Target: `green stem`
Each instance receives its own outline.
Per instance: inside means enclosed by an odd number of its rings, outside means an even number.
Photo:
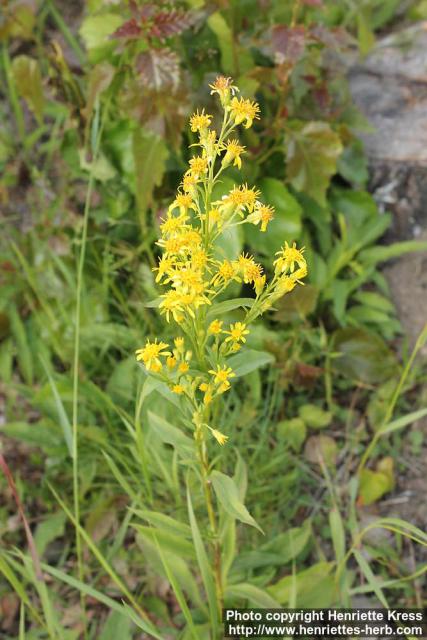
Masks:
[[[380,427],[376,432],[372,440],[366,449],[359,465],[357,473],[359,476],[366,463],[371,456],[374,449],[382,435],[382,431],[389,422],[393,414],[395,406],[400,395],[403,387],[410,372],[414,361],[419,351],[424,344],[427,338],[427,322],[417,340],[410,357],[403,371],[392,397]]]
[[[209,474],[209,464],[202,424],[196,428],[195,438],[197,443],[198,454],[200,467],[202,476],[205,502],[211,531],[214,562],[213,566],[214,572],[218,610],[221,616],[223,605],[223,594],[221,556],[221,548],[217,523],[214,510],[211,484],[208,478]]]
[[[109,97],[103,112],[101,125],[98,130],[94,146],[92,162],[89,178],[85,201],[81,239],[81,244],[78,263],[76,299],[74,344],[73,373],[72,423],[72,451],[73,473],[73,499],[74,517],[76,524],[75,530],[76,536],[76,549],[78,573],[79,580],[84,582],[84,574],[80,528],[79,472],[78,445],[78,428],[79,372],[80,338],[81,305],[84,269],[88,230],[88,225],[92,193],[95,180],[93,167],[99,152],[103,128],[110,101]],[[81,592],[82,609],[85,617],[85,595]],[[87,627],[85,623],[85,636],[87,636]]]

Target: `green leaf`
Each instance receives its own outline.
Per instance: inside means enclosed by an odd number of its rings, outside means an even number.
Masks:
[[[123,23],[123,17],[117,14],[107,12],[99,15],[94,15],[86,17],[83,21],[79,31],[82,38],[88,51],[91,51],[101,47],[114,48],[116,43],[109,41],[108,37]]]
[[[260,588],[248,583],[238,583],[240,584],[229,585],[226,587],[224,596],[226,601],[230,599],[233,603],[236,600],[247,600],[252,607],[267,608],[279,608],[280,604],[265,591]]]
[[[345,531],[344,526],[341,515],[337,507],[335,506],[329,511],[329,522],[334,550],[337,563],[339,563],[344,559],[345,553]]]
[[[365,191],[359,191],[335,187],[331,189],[330,200],[332,207],[335,212],[344,214],[346,220],[349,225],[355,228],[367,220],[378,216],[378,207],[372,195]]]
[[[398,363],[393,353],[379,336],[361,328],[344,328],[334,332],[332,340],[332,348],[340,355],[332,360],[333,369],[348,377],[370,384],[377,384],[385,381],[397,373],[398,369]]]
[[[17,352],[17,358],[20,371],[26,383],[32,386],[34,373],[33,368],[33,364],[31,351],[28,343],[28,339],[25,327],[15,306],[13,304],[9,310],[9,315],[12,334],[16,344]]]
[[[313,285],[308,284],[302,287],[298,287],[282,298],[275,304],[277,310],[274,315],[275,321],[286,322],[293,322],[306,317],[315,311],[319,295],[319,289]]]
[[[199,568],[208,601],[210,614],[210,619],[212,626],[212,632],[214,638],[218,635],[218,624],[220,617],[220,612],[218,608],[215,583],[212,571],[195,516],[192,504],[189,487],[187,482],[187,501],[190,525],[192,533],[193,541]]]
[[[400,256],[408,253],[419,252],[423,252],[427,251],[427,242],[423,241],[414,241],[410,240],[395,243],[387,246],[377,246],[363,250],[358,257],[359,261],[366,265],[372,266]]]
[[[148,208],[152,206],[153,202],[153,192],[155,187],[161,184],[165,170],[166,162],[168,155],[168,149],[164,139],[154,133],[145,131],[138,127],[133,134],[133,151],[135,166],[135,189],[137,201],[139,217],[142,229],[146,229],[146,213]]]
[[[273,363],[275,360],[273,354],[266,352],[247,349],[233,356],[228,359],[227,363],[233,370],[237,377],[244,376],[257,369]]]
[[[204,608],[204,604],[200,596],[199,587],[194,578],[188,564],[181,556],[170,549],[165,549],[159,544],[155,542],[155,536],[148,538],[145,534],[139,533],[137,539],[137,543],[142,548],[147,564],[153,568],[156,574],[167,579],[171,585],[177,600],[188,624],[193,625],[191,614],[185,597],[183,591],[183,589],[198,607]],[[194,640],[197,640],[197,635],[193,633]]]
[[[68,585],[77,591],[82,593],[92,598],[106,606],[111,611],[116,611],[129,617],[141,628],[158,640],[162,640],[162,637],[149,620],[142,619],[132,608],[127,605],[123,605],[99,591],[83,582],[82,582],[62,571],[58,569],[42,563],[42,570],[51,575],[56,579]]]
[[[394,313],[395,307],[390,301],[390,300],[376,292],[366,291],[359,291],[354,294],[353,299],[359,302],[364,305],[369,306],[382,311],[386,313]]]
[[[115,70],[113,66],[107,62],[103,62],[96,65],[91,69],[88,80],[88,91],[86,105],[84,112],[86,120],[89,121],[93,111],[96,101],[100,95],[102,93],[109,87],[114,76],[114,72]]]
[[[40,123],[42,120],[43,111],[45,102],[44,97],[42,82],[39,66],[37,60],[25,55],[19,55],[14,58],[12,64],[12,69],[18,93],[24,98]]]
[[[0,426],[0,432],[5,433],[8,437],[16,439],[26,443],[40,447],[47,455],[58,454],[62,447],[63,439],[58,437],[58,433],[56,429],[45,421],[40,421],[35,423],[16,422],[8,423]],[[66,450],[64,446],[64,455]]]
[[[309,519],[306,519],[302,526],[288,529],[287,531],[277,536],[272,540],[261,547],[261,550],[267,552],[276,554],[280,560],[280,564],[287,564],[299,556],[302,551],[306,548],[312,533]]]
[[[116,611],[112,611],[109,615],[99,635],[99,640],[117,640],[118,637],[121,640],[132,640],[133,635],[132,630],[133,625],[132,620],[128,615],[122,614]]]
[[[288,420],[283,420],[277,424],[277,429],[278,437],[288,444],[295,452],[299,452],[305,440],[307,431],[304,421],[300,418],[295,418]]]
[[[332,606],[335,601],[335,582],[331,572],[333,564],[325,562],[320,562],[307,569],[298,573],[294,576],[290,575],[284,577],[275,584],[268,588],[268,593],[282,605],[287,605],[290,599],[292,589],[295,588],[296,592],[296,598],[295,607],[308,608],[320,608]]]
[[[363,187],[366,183],[369,175],[368,173],[367,158],[360,140],[355,140],[348,146],[346,146],[338,161],[338,171],[346,180],[354,185]]]
[[[177,535],[167,530],[136,524],[131,525],[137,530],[139,534],[154,545],[158,544],[161,548],[163,552],[170,552],[184,559],[194,559],[194,546],[189,540],[178,534]]]
[[[270,205],[274,206],[275,212],[274,218],[269,224],[265,232],[260,232],[260,228],[251,224],[244,224],[245,235],[249,244],[258,252],[268,256],[272,256],[279,250],[286,240],[290,241],[298,239],[300,237],[302,226],[301,221],[302,209],[299,203],[290,193],[281,181],[273,178],[264,178],[258,183],[262,193],[261,200]]]
[[[244,233],[241,226],[235,226],[230,228],[225,228],[219,238],[215,241],[214,258],[221,261],[225,259],[230,260],[236,260],[242,251],[244,242]]]
[[[377,501],[386,493],[392,490],[394,486],[393,460],[389,456],[379,461],[375,471],[365,468],[360,471],[359,498],[360,504],[365,506]]]
[[[286,142],[287,176],[293,187],[299,191],[304,191],[321,205],[326,205],[326,194],[331,178],[336,173],[337,160],[343,149],[339,135],[331,129],[330,125],[324,122],[294,122],[287,135]]]
[[[254,298],[234,298],[236,299],[229,300],[215,304],[210,308],[207,314],[207,319],[209,320],[217,318],[219,316],[234,310],[238,308],[251,308],[254,302]]]
[[[372,590],[376,595],[383,607],[388,609],[389,605],[384,595],[380,586],[380,582],[378,578],[374,575],[366,559],[358,549],[354,548],[353,550],[353,554],[357,562]]]
[[[42,364],[48,378],[49,382],[55,402],[55,404],[58,416],[58,420],[63,432],[65,442],[67,446],[70,457],[73,457],[73,440],[72,427],[56,384],[43,360],[42,359]]]
[[[192,440],[183,433],[181,429],[173,426],[168,421],[152,412],[153,411],[148,411],[148,418],[150,427],[155,435],[157,437],[163,442],[172,445],[183,457],[192,457],[194,453],[194,444]]]
[[[330,424],[332,420],[332,416],[331,412],[327,412],[320,407],[316,405],[312,404],[305,404],[299,408],[299,414],[301,418],[305,423],[308,426],[315,429],[321,429],[326,428]]]
[[[145,520],[158,529],[160,529],[185,538],[190,538],[192,534],[191,529],[187,524],[179,521],[166,514],[149,510],[144,510],[134,509],[133,512],[136,516]]]
[[[367,6],[359,8],[357,15],[357,32],[359,48],[360,52],[363,56],[367,55],[375,43],[375,35],[371,26],[371,9]]]
[[[225,73],[234,73],[233,46],[233,34],[224,17],[217,11],[208,18],[207,23],[209,27],[217,37],[219,47],[221,54],[221,64],[222,68]]]
[[[383,427],[379,429],[378,434],[382,436],[393,432],[401,429],[416,421],[420,420],[427,415],[427,407],[410,413],[406,415],[394,420]]]
[[[92,173],[96,180],[103,182],[110,180],[117,174],[115,169],[107,157],[101,153],[91,162],[87,160],[85,149],[80,149],[79,152],[80,168],[91,173]]]
[[[55,539],[61,537],[64,533],[66,518],[66,514],[61,511],[53,514],[49,514],[41,523],[37,525],[34,536],[35,545],[39,556],[43,556],[47,546]]]
[[[238,489],[233,479],[216,470],[211,473],[210,478],[214,488],[218,500],[224,509],[229,515],[238,520],[256,528],[263,533],[261,528],[250,514],[240,499]]]

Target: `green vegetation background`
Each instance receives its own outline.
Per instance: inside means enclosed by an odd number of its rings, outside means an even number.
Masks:
[[[397,0],[353,2],[325,0],[152,3],[89,1],[83,5],[47,1],[42,3],[6,2],[0,21],[1,60],[0,197],[3,232],[0,243],[0,351],[2,464],[0,545],[0,624],[5,638],[117,638],[155,637],[166,638],[210,638],[211,630],[188,518],[179,442],[171,442],[174,403],[145,384],[145,375],[132,354],[146,337],[168,334],[149,302],[158,296],[153,277],[159,221],[170,202],[188,160],[188,146],[195,141],[186,123],[195,108],[215,109],[208,85],[220,73],[233,77],[244,95],[261,103],[261,122],[245,134],[244,181],[257,185],[276,210],[276,218],[262,237],[249,229],[229,236],[229,251],[237,256],[244,248],[270,265],[283,240],[306,246],[310,282],[290,295],[251,332],[248,347],[268,354],[233,392],[217,427],[231,435],[229,444],[219,452],[221,469],[233,477],[240,497],[266,534],[241,524],[229,534],[227,604],[235,606],[347,606],[364,596],[372,604],[426,605],[422,593],[426,537],[421,523],[390,516],[380,505],[422,450],[422,437],[415,425],[427,413],[421,391],[425,373],[411,358],[380,265],[408,251],[425,250],[425,243],[381,241],[391,222],[366,191],[369,169],[357,131],[368,126],[352,103],[345,78],[346,58],[370,52],[377,32],[426,15],[425,2],[407,3],[404,15]],[[73,490],[78,474],[83,573],[76,568]],[[35,541],[28,536],[23,523],[28,522]],[[223,186],[233,187],[233,171]]]

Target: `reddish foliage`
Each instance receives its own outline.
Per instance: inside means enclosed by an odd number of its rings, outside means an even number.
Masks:
[[[179,60],[177,54],[170,49],[166,47],[161,49],[152,49],[140,55],[137,60],[137,68],[142,82],[146,87],[159,91],[166,88],[174,90],[178,87],[180,71],[179,66]]]
[[[271,37],[272,48],[278,63],[282,64],[286,62],[294,64],[301,58],[305,50],[307,39],[307,34],[304,26],[290,27],[286,25],[277,25],[272,28]]]
[[[138,24],[136,18],[131,18],[131,19],[122,24],[112,35],[113,38],[121,38],[132,39],[139,38],[142,33],[142,28]]]

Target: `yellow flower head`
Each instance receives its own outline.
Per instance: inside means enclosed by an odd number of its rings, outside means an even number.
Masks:
[[[288,272],[293,273],[296,264],[300,267],[306,267],[306,261],[303,255],[304,249],[297,249],[295,242],[294,242],[291,248],[286,241],[284,247],[280,251],[275,254],[279,256],[274,262],[276,269],[276,273],[283,273]]]
[[[275,290],[281,295],[291,292],[295,287],[297,283],[295,279],[292,276],[284,275],[279,280],[276,286]]]
[[[176,384],[172,387],[172,391],[175,393],[180,395],[184,393],[184,388],[183,386],[179,384]]]
[[[176,358],[172,356],[169,356],[167,359],[166,363],[168,368],[171,369],[172,369],[176,366],[177,362]]]
[[[191,175],[198,178],[201,175],[207,172],[208,166],[208,160],[204,157],[197,156],[192,158],[191,158],[189,162],[190,166],[190,170],[189,171]]]
[[[301,279],[307,276],[307,267],[308,266],[304,265],[292,273],[292,277],[294,280],[300,284],[305,284],[299,281],[301,280]]]
[[[183,352],[184,348],[184,338],[182,337],[178,337],[174,339],[174,344],[178,352]]]
[[[191,173],[186,173],[183,178],[182,185],[182,187],[185,193],[196,194],[197,178]]]
[[[229,336],[225,340],[226,343],[231,341],[236,343],[241,342],[245,344],[246,340],[245,336],[250,333],[248,329],[247,329],[245,324],[240,322],[235,323],[230,325],[230,330],[225,332]]]
[[[209,225],[210,229],[215,223],[220,229],[222,226],[223,221],[222,216],[220,209],[216,208],[214,208],[209,211]]]
[[[223,321],[219,321],[218,318],[210,323],[208,330],[208,334],[213,335],[217,335],[221,333],[222,329]]]
[[[222,446],[226,443],[229,438],[229,437],[223,434],[219,431],[215,429],[211,428],[210,429],[210,430],[212,434],[219,444]]]
[[[233,165],[238,167],[239,170],[242,164],[240,156],[245,152],[245,147],[239,144],[239,140],[235,139],[234,140],[230,140],[225,144],[226,153],[222,161],[223,166],[226,166],[233,162]]]
[[[175,263],[175,259],[174,255],[169,257],[164,255],[160,259],[157,268],[153,268],[153,272],[157,271],[156,282],[160,282],[164,276],[170,274],[173,270]]]
[[[211,89],[211,95],[216,93],[220,96],[221,104],[224,106],[229,103],[230,95],[232,96],[240,90],[235,86],[231,83],[233,82],[231,77],[218,76],[213,84],[208,85]]]
[[[170,205],[169,210],[170,211],[174,209],[179,207],[181,216],[188,212],[188,208],[195,209],[195,205],[194,205],[192,197],[189,193],[184,193],[178,192],[176,197],[172,204]]]
[[[239,281],[238,274],[238,265],[227,260],[225,260],[219,264],[218,271],[213,277],[211,282],[212,286],[225,285],[233,279]]]
[[[244,283],[251,283],[257,280],[262,277],[262,267],[254,261],[253,257],[243,253],[239,257],[237,263],[239,269],[243,276]]]
[[[157,342],[157,337],[153,343],[148,340],[143,348],[136,350],[136,359],[143,362],[147,370],[159,371],[163,367],[160,358],[162,356],[171,356],[170,352],[164,350],[168,348],[169,345],[163,342]]]
[[[196,248],[191,256],[191,265],[193,269],[199,270],[203,270],[207,263],[208,259],[208,255],[204,249]]]
[[[229,379],[236,375],[231,368],[224,365],[221,369],[221,365],[217,365],[217,370],[209,370],[209,372],[214,378],[214,383],[219,386],[218,390],[220,394],[221,393],[229,389],[231,385],[230,384]]]
[[[260,112],[259,106],[256,102],[252,102],[246,99],[234,97],[231,101],[230,107],[230,111],[236,125],[238,125],[244,122],[244,127],[247,128],[251,127],[254,119],[259,119],[258,113]]]
[[[172,216],[168,215],[168,217],[162,221],[160,228],[163,235],[169,235],[175,233],[182,228],[182,227],[188,219],[188,215],[187,217],[183,212],[180,216]],[[187,197],[190,198],[190,205],[191,203],[191,198],[187,195],[183,197]]]
[[[266,231],[268,223],[274,218],[274,208],[271,206],[256,202],[254,211],[247,217],[247,221],[251,223],[256,225],[261,223],[261,231],[264,232]]]
[[[204,383],[200,383],[199,388],[202,392],[206,392],[208,390],[209,386],[206,382],[202,382]]]
[[[257,198],[260,194],[259,190],[254,188],[250,188],[245,184],[242,185],[231,190],[222,200],[222,205],[226,207],[226,211],[231,210],[231,211],[235,210],[240,214],[245,207],[249,212],[253,211]]]
[[[178,368],[179,372],[183,374],[188,372],[189,368],[189,366],[187,362],[181,362]]]
[[[165,294],[161,296],[162,300],[159,305],[160,313],[166,315],[167,322],[169,322],[171,315],[177,323],[181,323],[183,319],[183,315],[182,296],[177,290],[171,289]]]
[[[258,297],[261,294],[264,289],[266,282],[266,276],[265,274],[255,279],[253,285],[254,283],[255,292]]]
[[[203,133],[210,125],[212,119],[211,115],[205,113],[203,108],[200,114],[198,110],[190,119],[191,132],[199,132]]]
[[[215,130],[209,130],[206,134],[201,141],[201,143],[204,149],[204,152],[208,161],[212,161],[214,155],[217,149],[216,138],[217,140],[217,134]]]

